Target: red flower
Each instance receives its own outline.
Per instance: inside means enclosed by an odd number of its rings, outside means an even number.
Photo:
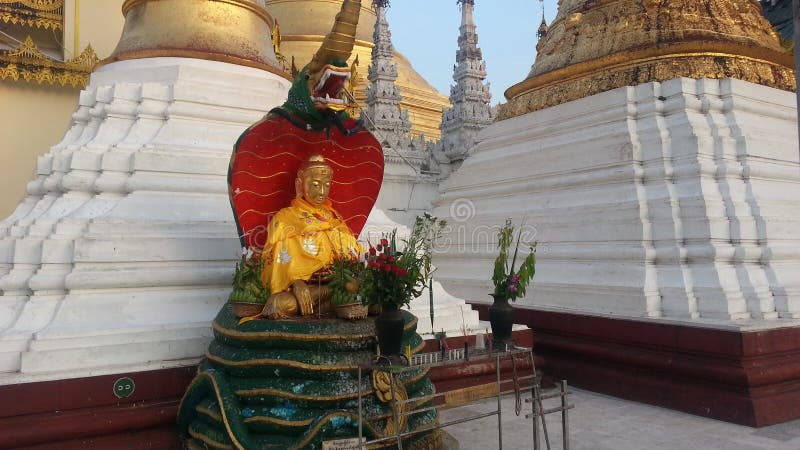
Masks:
[[[402,268],[398,268],[400,269],[397,272],[398,276],[399,276],[403,277],[408,275],[408,273],[407,269]]]
[[[394,263],[395,261],[395,257],[393,256],[389,256],[387,259],[389,263]]]
[[[381,246],[380,244],[376,246],[377,251],[382,251],[382,247],[383,249],[382,244]]]
[[[377,253],[376,249],[374,247],[370,247],[369,249],[369,253],[371,256],[375,256]]]
[[[388,239],[384,238],[380,240],[380,244],[385,247],[389,245]]]
[[[388,264],[383,264],[382,266],[381,264],[381,269],[386,272],[391,272],[393,267]]]

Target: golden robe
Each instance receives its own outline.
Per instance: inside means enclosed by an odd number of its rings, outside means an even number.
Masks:
[[[286,291],[294,280],[308,281],[314,273],[328,265],[338,256],[360,255],[363,250],[344,221],[327,199],[321,206],[316,206],[301,198],[294,198],[290,206],[282,209],[273,217],[268,226],[268,234],[267,243],[262,253],[265,264],[262,274],[264,285],[269,286],[271,294]]]

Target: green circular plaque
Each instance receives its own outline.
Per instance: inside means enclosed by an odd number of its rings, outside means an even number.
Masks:
[[[133,379],[128,377],[124,377],[116,380],[113,386],[113,391],[114,395],[118,398],[126,398],[130,396],[134,393],[135,389],[135,383]]]

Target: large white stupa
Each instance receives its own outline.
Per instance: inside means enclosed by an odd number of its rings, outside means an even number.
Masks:
[[[677,0],[610,2],[562,0],[554,22],[543,29],[536,60],[527,79],[507,90],[499,121],[484,129],[463,165],[443,183],[435,214],[460,222],[459,245],[438,260],[441,281],[457,296],[485,302],[494,250],[480,240],[486,230],[499,227],[508,216],[525,225],[528,241],[538,241],[537,273],[527,297],[518,302],[517,318],[535,329],[537,348],[555,375],[593,389],[751,425],[763,425],[796,417],[790,402],[800,401],[798,344],[784,345],[798,332],[800,313],[800,189],[794,63],[756,2]]]

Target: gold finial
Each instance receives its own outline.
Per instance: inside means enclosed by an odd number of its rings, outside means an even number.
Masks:
[[[280,52],[281,37],[279,24],[276,19],[272,28],[272,32],[271,36],[274,53],[279,56]]]
[[[358,67],[360,63],[358,53],[350,67],[350,77],[347,83],[345,90],[346,97],[348,101],[346,112],[351,116],[357,116],[360,111],[360,107],[356,100],[355,95],[359,80]]]
[[[291,67],[291,72],[292,78],[296,77],[296,76],[299,72],[299,70],[296,64],[295,56],[293,55],[292,54]]]
[[[351,77],[348,81],[347,85],[347,89],[348,93],[352,95],[355,90],[358,80],[359,55],[356,55],[356,57],[351,65],[350,70]]]
[[[540,0],[540,2],[542,13],[542,19],[539,27],[537,31],[537,37],[540,39],[544,37],[547,34],[548,26],[546,22],[545,15],[543,0]]]
[[[538,43],[536,60],[527,79],[509,88],[505,94],[509,102],[500,110],[499,119],[505,119],[621,87],[682,77],[695,78],[734,78],[786,90],[795,90],[793,55],[781,47],[778,35],[761,12],[760,3],[752,1],[684,0],[633,0],[619,1],[561,0],[557,14]]]

